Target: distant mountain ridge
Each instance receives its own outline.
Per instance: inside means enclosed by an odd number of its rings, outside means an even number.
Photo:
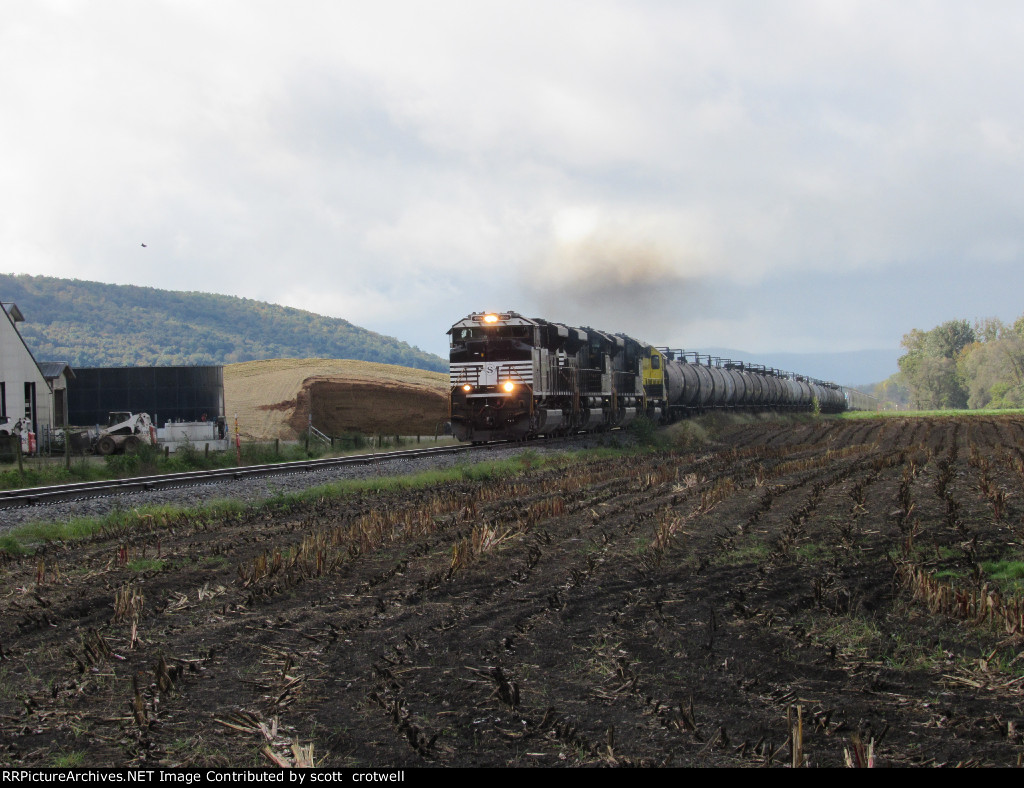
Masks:
[[[323,358],[364,360],[446,373],[448,361],[393,338],[355,326],[346,320],[322,316],[311,312],[238,297],[27,275],[0,274],[0,302],[16,302],[27,319],[18,327],[37,360],[67,361],[74,367],[184,365],[214,365],[275,358]]]

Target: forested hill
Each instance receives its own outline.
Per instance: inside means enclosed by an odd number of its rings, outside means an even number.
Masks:
[[[0,274],[0,302],[15,302],[27,319],[18,327],[37,360],[66,361],[74,367],[223,364],[273,358],[324,358],[366,360],[445,372],[447,361],[396,339],[360,328],[342,319],[329,318],[306,311],[235,297],[195,292],[182,292],[46,277]]]

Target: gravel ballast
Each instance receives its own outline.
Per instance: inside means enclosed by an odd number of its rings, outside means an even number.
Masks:
[[[64,523],[78,517],[99,517],[117,509],[125,510],[147,506],[190,506],[222,500],[240,500],[251,503],[341,480],[406,475],[463,464],[506,459],[530,450],[541,454],[596,446],[593,437],[580,441],[532,442],[528,444],[498,444],[469,451],[413,458],[388,459],[386,454],[367,464],[347,465],[254,478],[219,480],[160,490],[123,492],[95,497],[15,508],[0,509],[0,533],[23,524],[42,522]]]

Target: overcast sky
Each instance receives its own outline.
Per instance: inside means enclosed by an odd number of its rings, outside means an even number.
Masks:
[[[0,270],[242,296],[338,316],[445,356],[448,326],[472,311],[500,309],[627,333],[660,345],[802,352],[898,347],[902,334],[952,319],[997,316],[1010,321],[1024,313],[1024,5],[1018,2],[784,1],[386,2],[219,0],[35,0],[5,4],[0,29]]]

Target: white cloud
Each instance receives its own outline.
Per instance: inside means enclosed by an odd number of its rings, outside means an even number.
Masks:
[[[866,277],[926,268],[949,283],[948,295],[936,294],[949,317],[990,312],[960,280],[1019,260],[1024,248],[1021,215],[1024,8],[1009,2],[732,2],[381,2],[136,2],[131,1],[24,3],[6,10],[0,37],[0,154],[6,185],[0,196],[0,246],[6,270],[230,293],[311,308],[384,331],[401,326],[407,340],[443,353],[445,324],[479,308],[558,309],[558,286],[629,270],[638,249],[654,250],[661,278],[702,294],[688,316],[725,302],[734,287],[800,288],[808,276],[857,272]],[[830,347],[828,334],[781,326],[766,306],[752,300],[741,315],[716,310],[714,327],[730,342]],[[655,319],[696,330],[662,295],[646,323],[655,332]],[[892,346],[906,328],[866,297],[862,309],[888,328]],[[633,307],[600,304],[611,317],[629,323]],[[829,305],[808,304],[820,320],[828,320]]]

